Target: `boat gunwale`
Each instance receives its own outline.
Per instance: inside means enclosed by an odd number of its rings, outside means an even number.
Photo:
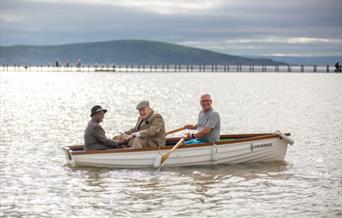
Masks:
[[[230,144],[234,144],[244,142],[254,141],[275,138],[280,138],[280,136],[276,134],[272,133],[261,133],[259,134],[247,134],[225,135],[221,135],[221,137],[234,138],[236,138],[236,140],[228,141],[220,141],[210,142],[195,144],[183,145],[177,149],[193,148],[197,148],[211,146],[215,144],[217,145]],[[72,151],[73,147],[75,149],[83,147],[83,145],[76,145],[74,146],[66,146],[61,148],[64,150],[68,150],[68,152],[72,155],[77,155],[100,154],[117,153],[138,152],[152,151],[165,150],[169,150],[174,146],[165,146],[153,148],[139,148],[131,149],[133,148],[115,149],[100,150],[80,151]],[[176,141],[180,139],[180,137],[176,137],[174,138],[169,138],[166,140],[171,141]],[[288,133],[283,134],[289,136],[292,134]],[[247,137],[250,136],[252,137]]]

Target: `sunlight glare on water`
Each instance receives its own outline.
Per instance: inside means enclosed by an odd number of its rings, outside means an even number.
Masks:
[[[299,217],[342,217],[341,169],[342,161],[342,74],[230,73],[127,73],[55,72],[1,72],[1,124],[0,150],[1,154],[0,199],[0,216],[51,217],[134,217],[138,215],[145,217],[167,217],[180,216],[203,217]],[[83,131],[89,119],[90,108],[97,103],[108,109],[103,125],[108,137],[132,127],[137,120],[136,103],[145,99],[150,101],[152,107],[163,115],[168,131],[188,123],[195,123],[200,109],[199,96],[204,93],[212,94],[214,108],[221,113],[222,133],[246,133],[282,131],[291,131],[296,144],[289,146],[285,162],[246,164],[223,166],[167,168],[159,172],[152,169],[129,170],[82,167],[71,167],[65,164],[65,158],[61,146],[83,143]]]

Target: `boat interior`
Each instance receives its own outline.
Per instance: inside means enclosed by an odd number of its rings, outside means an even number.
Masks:
[[[226,135],[222,135],[220,136],[220,140],[215,142],[201,142],[194,144],[188,144],[181,146],[184,147],[190,147],[205,146],[214,144],[214,143],[218,145],[221,144],[228,144],[247,141],[251,141],[261,139],[271,138],[278,137],[272,133],[257,133],[255,134],[242,134]],[[83,145],[66,146],[62,149],[67,149],[72,151],[74,153],[96,153],[106,151],[112,151],[112,152],[128,150],[133,150],[137,151],[144,150],[167,149],[169,149],[173,147],[181,138],[182,137],[174,137],[170,138],[167,138],[166,141],[165,147],[161,148],[151,148],[145,149],[147,148],[139,149],[126,148],[122,149],[109,149],[103,150],[89,151],[85,151]],[[290,135],[290,133],[286,133],[285,135]]]

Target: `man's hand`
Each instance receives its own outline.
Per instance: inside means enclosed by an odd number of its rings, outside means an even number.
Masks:
[[[133,138],[133,137],[132,133],[131,135],[126,135],[125,140],[127,141]]]
[[[118,136],[116,140],[117,140],[119,144],[127,144],[128,141],[134,137],[131,135],[121,134],[123,135],[120,135],[119,138]]]
[[[186,129],[195,129],[196,125],[192,124],[188,124],[183,127]]]
[[[191,138],[191,133],[185,133],[184,138],[186,140],[192,139]]]
[[[127,140],[126,140],[122,138],[118,140],[117,141],[119,145],[126,144]]]
[[[120,140],[121,139],[123,135],[121,134],[122,135],[117,135],[113,137],[113,140]]]
[[[133,137],[132,135],[122,134],[120,135],[114,136],[113,139],[114,140],[118,141],[122,143],[125,143],[129,140],[133,138]]]

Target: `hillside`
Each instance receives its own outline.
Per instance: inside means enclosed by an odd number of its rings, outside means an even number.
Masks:
[[[238,64],[245,65],[254,64],[258,65],[265,64],[269,65],[280,64],[283,62],[277,62],[270,59],[250,58],[219,53],[207,50],[183,46],[175,44],[160,42],[140,40],[117,40],[111,41],[71,44],[60,45],[42,46],[17,45],[15,46],[0,46],[0,64],[18,64],[22,65],[27,64],[35,65],[39,64],[52,64],[57,60],[61,63],[68,62],[72,64],[76,63],[79,58],[83,64],[137,64],[219,64]]]

